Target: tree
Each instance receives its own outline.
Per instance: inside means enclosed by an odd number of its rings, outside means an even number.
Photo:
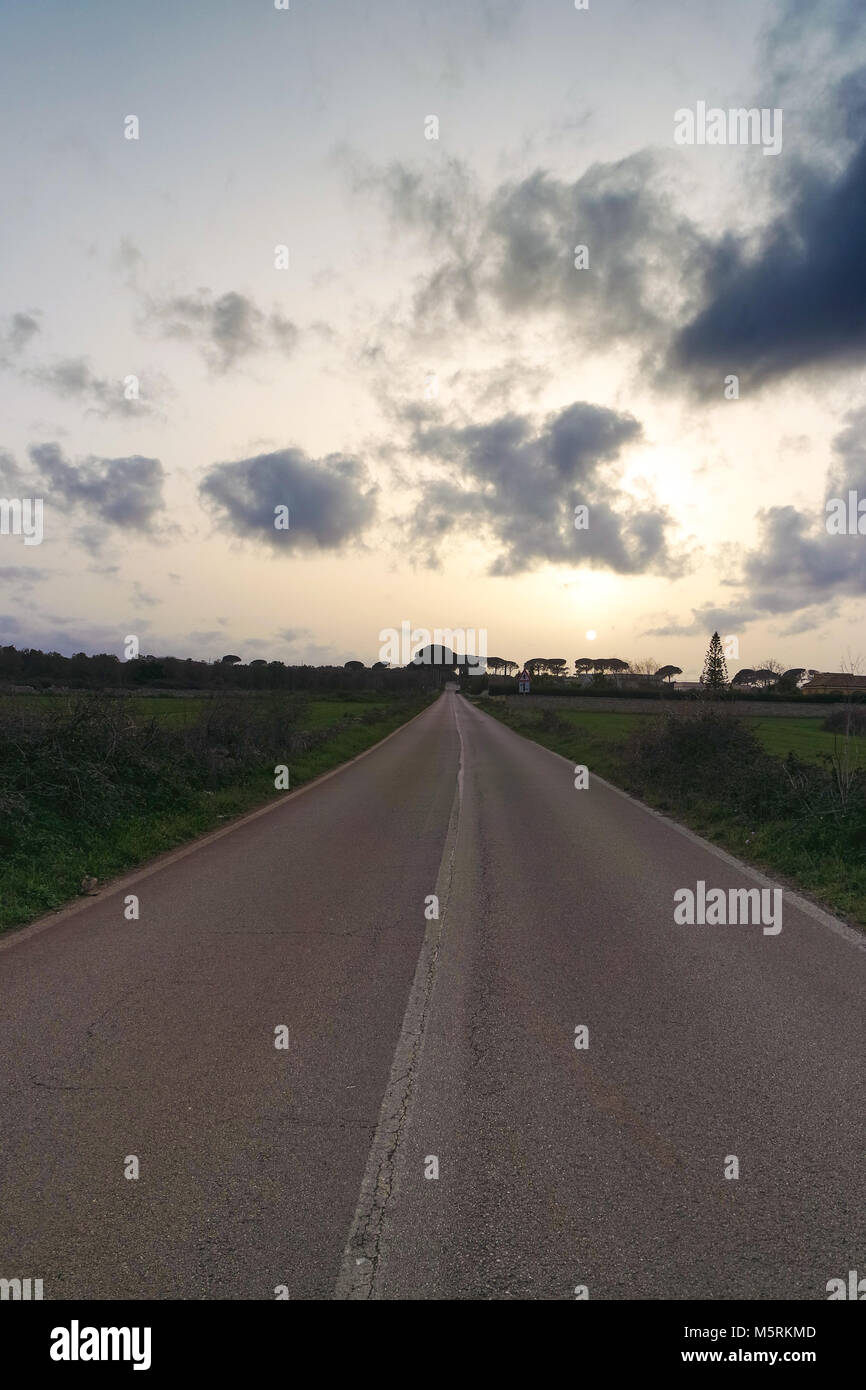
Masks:
[[[734,675],[730,686],[739,688],[744,687],[750,687],[754,685],[756,680],[757,675],[756,671],[750,668],[743,668]]]
[[[557,658],[548,660],[548,667],[554,676],[561,676],[565,674],[567,663],[566,659]]]
[[[441,669],[446,668],[453,670],[458,664],[458,657],[451,649],[440,644],[430,644],[418,650],[411,659],[410,666],[427,666]]]
[[[777,684],[777,689],[792,692],[798,690],[801,680],[806,676],[806,672],[805,668],[791,668],[782,673]]]
[[[660,668],[656,673],[658,677],[669,682],[672,680],[673,676],[682,674],[682,669],[672,665],[667,665]]]
[[[645,658],[637,662],[630,663],[630,670],[637,675],[650,676],[658,675],[658,667],[656,662],[651,658]]]
[[[344,669],[349,670],[364,670],[365,668],[363,662],[358,660],[350,660],[344,663]]]
[[[223,657],[220,664],[235,665],[242,664],[242,659],[239,655],[229,654]]]
[[[763,689],[776,684],[778,677],[778,673],[768,668],[759,668],[754,673],[755,680],[760,686]]]
[[[706,691],[712,694],[718,694],[726,688],[728,683],[727,668],[721,641],[719,634],[716,630],[712,636],[705,660],[703,671],[700,682]]]

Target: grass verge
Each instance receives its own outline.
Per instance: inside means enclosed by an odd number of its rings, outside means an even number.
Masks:
[[[129,709],[125,702],[86,695],[30,710],[4,709],[0,721],[0,932],[63,906],[81,892],[84,879],[109,880],[287,793],[275,790],[275,765],[287,765],[292,791],[365,751],[427,707],[434,695],[377,694],[373,701],[308,701],[287,696],[210,700],[197,716]]]

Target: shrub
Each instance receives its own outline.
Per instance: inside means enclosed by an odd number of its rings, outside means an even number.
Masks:
[[[836,709],[829,714],[822,724],[823,730],[844,735],[855,735],[866,734],[866,705],[858,704]]]

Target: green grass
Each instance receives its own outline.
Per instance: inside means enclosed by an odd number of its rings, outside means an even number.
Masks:
[[[366,691],[306,698],[301,692],[285,692],[286,702],[302,700],[304,709],[303,726],[308,729],[325,727],[375,708],[387,708],[393,699],[388,693]],[[154,719],[165,726],[186,726],[199,721],[212,703],[211,697],[204,695],[178,697],[147,695],[116,697],[120,708],[139,720]],[[2,694],[0,698],[0,729],[5,714],[23,710],[27,711],[46,712],[71,705],[81,695],[24,694],[20,695]],[[253,701],[261,697],[254,691],[242,697]],[[266,692],[266,698],[273,699],[273,692]]]
[[[814,718],[743,716],[745,722],[754,729],[762,745],[768,753],[783,759],[790,751],[806,761],[819,761],[824,755],[832,756],[841,741],[838,735],[821,729],[822,720]],[[571,726],[580,746],[585,748],[602,761],[608,761],[611,752],[646,720],[661,716],[650,714],[582,711],[569,709],[554,712],[563,723]],[[523,711],[510,706],[508,723],[522,731],[520,719],[540,714],[539,709]],[[851,747],[860,764],[866,766],[866,736],[851,739]],[[498,714],[505,706],[493,702],[481,702],[484,708]],[[615,757],[609,766],[616,766]]]
[[[775,756],[783,758],[791,751],[805,761],[818,761],[824,755],[832,756],[842,741],[839,736],[821,729],[822,720],[810,718],[771,718],[749,717],[748,721],[755,730],[765,750]],[[851,738],[852,753],[859,758],[860,765],[866,765],[866,737],[860,736]]]
[[[83,877],[93,876],[103,883],[229,822],[239,815],[288,795],[275,789],[272,759],[263,767],[259,757],[255,766],[233,776],[229,785],[193,788],[181,798],[163,797],[161,806],[145,805],[136,810],[121,810],[129,803],[122,797],[107,827],[89,824],[87,817],[70,814],[70,808],[41,802],[38,785],[31,790],[34,814],[17,849],[4,855],[0,867],[0,931],[22,924],[68,903],[78,895]],[[379,692],[369,699],[344,703],[326,698],[308,702],[298,727],[304,731],[326,732],[326,737],[311,748],[288,757],[291,792],[365,751],[421,711],[433,696],[405,698]],[[174,724],[201,718],[209,701],[192,698],[180,700],[145,697],[134,701],[136,717]],[[380,717],[353,724],[344,721],[376,711]],[[61,697],[13,696],[13,700],[56,700]],[[4,711],[0,708],[0,738]]]

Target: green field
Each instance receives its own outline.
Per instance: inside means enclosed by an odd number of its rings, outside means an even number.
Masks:
[[[820,727],[822,720],[810,718],[756,718],[747,721],[755,730],[765,750],[775,756],[784,757],[791,751],[805,761],[817,761],[823,756],[832,756],[842,741],[839,735],[824,730]],[[866,766],[866,736],[851,737],[850,744],[852,753],[859,761],[859,765]]]
[[[822,720],[814,718],[743,716],[743,722],[754,729],[764,749],[772,755],[783,758],[790,752],[807,761],[818,761],[823,756],[831,756],[840,743],[839,735],[822,730]],[[617,760],[610,761],[607,756],[645,721],[659,716],[648,714],[583,711],[568,708],[554,712],[562,723],[569,726],[583,746],[612,768]],[[524,712],[511,706],[508,722],[518,729],[531,727],[531,723],[522,723],[543,712],[537,709]],[[866,736],[851,738],[851,749],[862,765],[866,767]],[[501,704],[483,702],[483,707],[497,713],[504,708]],[[597,770],[603,775],[600,765]]]
[[[163,725],[183,727],[198,722],[218,697],[199,695],[181,697],[148,695],[138,696],[111,697],[114,706],[138,720],[154,719]],[[301,695],[288,693],[282,697],[287,702],[300,700],[304,711],[303,721],[305,729],[323,728],[375,708],[387,709],[393,698],[386,693],[372,691],[305,698]],[[0,696],[0,732],[4,716],[18,711],[49,712],[71,707],[81,695],[31,694],[14,695],[4,694]],[[264,696],[253,693],[241,697],[252,702],[263,698],[274,699],[272,691]]]

